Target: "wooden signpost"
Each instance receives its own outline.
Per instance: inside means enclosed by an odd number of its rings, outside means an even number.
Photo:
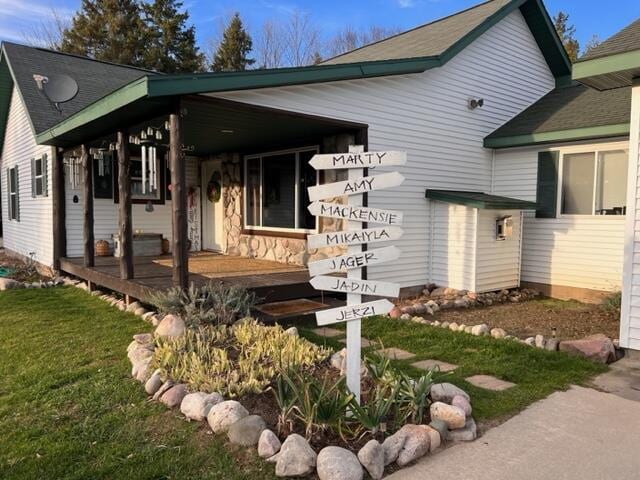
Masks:
[[[354,206],[323,202],[316,201],[310,204],[308,208],[309,212],[313,215],[354,221],[393,225],[401,225],[403,220],[403,216],[402,212],[397,211]]]
[[[404,177],[398,172],[385,173],[380,175],[363,177],[361,173],[358,177],[353,175],[354,170],[363,170],[361,169],[351,169],[349,172],[349,179],[345,181],[313,186],[308,188],[309,197],[311,201],[321,200],[346,195],[356,195],[369,192],[398,186],[403,183]],[[350,203],[357,207],[361,206],[354,203]]]
[[[309,272],[310,276],[314,276],[328,273],[345,272],[351,269],[358,268],[381,263],[398,259],[401,252],[397,247],[393,246],[392,246],[351,254],[349,254],[308,263]]]
[[[399,293],[399,284],[361,279],[363,267],[397,259],[401,252],[393,246],[363,252],[362,244],[395,240],[401,237],[404,231],[397,226],[402,224],[403,216],[401,212],[363,207],[362,193],[400,186],[405,179],[398,171],[371,176],[364,176],[364,168],[401,165],[406,163],[406,152],[364,152],[363,146],[352,146],[347,154],[316,154],[309,163],[317,170],[338,169],[349,169],[348,181],[308,187],[309,198],[313,202],[308,208],[313,215],[344,219],[347,227],[345,231],[318,234],[308,236],[308,248],[318,248],[348,245],[347,254],[309,263],[309,274],[313,277],[310,282],[316,289],[347,293],[347,306],[316,312],[317,325],[322,326],[346,322],[347,332],[347,345],[346,364],[347,386],[359,403],[360,399],[361,342],[361,318],[389,313],[394,306],[387,298],[362,304],[362,295],[397,297]],[[325,199],[349,195],[349,205],[344,205],[319,201]],[[364,222],[382,224],[387,226],[362,229]],[[347,271],[347,277],[321,275]]]
[[[376,228],[333,232],[321,234],[309,235],[307,238],[309,248],[319,248],[346,245],[357,245],[381,242],[399,239],[403,235],[403,230],[399,227],[393,226]]]

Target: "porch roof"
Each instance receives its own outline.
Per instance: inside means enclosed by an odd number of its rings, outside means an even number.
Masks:
[[[573,70],[573,79],[598,90],[605,90],[631,86],[634,78],[640,77],[640,19],[638,19],[593,49],[575,63]]]
[[[443,202],[467,206],[475,208],[495,210],[534,210],[538,207],[536,203],[512,198],[488,194],[481,192],[466,191],[440,190],[427,189],[425,195],[426,198]]]

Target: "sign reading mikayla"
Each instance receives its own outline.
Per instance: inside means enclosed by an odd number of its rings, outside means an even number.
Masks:
[[[404,182],[404,178],[399,172],[391,172],[373,176],[361,177],[351,180],[313,186],[308,188],[309,200],[314,201],[347,195],[354,195],[399,186]]]
[[[315,277],[310,280],[311,285],[316,289],[320,290],[367,295],[372,295],[388,297],[399,297],[399,284],[395,283],[356,279],[352,279],[341,277],[320,275]]]
[[[390,151],[383,151],[381,152],[347,153],[331,154],[317,154],[310,160],[309,164],[316,170],[353,168],[367,168],[381,166],[390,166],[405,165],[407,157],[406,152]]]
[[[365,222],[394,225],[401,225],[403,220],[403,213],[398,211],[379,209],[364,207],[356,207],[334,203],[320,202],[316,201],[309,205],[308,210],[313,215],[361,222]]]
[[[386,314],[390,312],[394,305],[388,300],[384,299],[370,302],[331,309],[316,312],[316,320],[318,326],[322,326],[359,319],[367,317]]]
[[[382,263],[395,260],[400,257],[401,251],[395,246],[380,248],[357,253],[344,255],[312,262],[308,263],[309,275],[314,276],[322,274],[344,272],[353,269]]]
[[[347,245],[355,245],[367,243],[375,243],[399,239],[403,235],[403,231],[400,227],[392,226],[358,230],[333,232],[321,234],[309,235],[307,239],[309,249]]]

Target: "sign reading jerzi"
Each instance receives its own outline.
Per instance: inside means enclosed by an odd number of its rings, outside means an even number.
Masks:
[[[317,325],[322,326],[345,322],[347,326],[347,387],[360,400],[361,318],[388,313],[394,305],[386,299],[362,303],[361,295],[388,297],[399,297],[399,284],[362,279],[362,267],[395,260],[400,257],[400,250],[394,246],[362,251],[362,244],[395,240],[401,237],[403,232],[400,226],[403,220],[403,212],[362,207],[362,193],[400,186],[405,178],[397,172],[386,173],[364,177],[364,168],[404,165],[406,161],[406,153],[393,151],[383,152],[364,152],[362,147],[350,147],[349,153],[315,155],[309,163],[317,170],[338,169],[349,169],[349,176],[347,181],[308,187],[309,198],[312,202],[308,208],[312,215],[344,219],[348,230],[308,236],[308,248],[320,248],[344,245],[348,246],[348,254],[309,263],[309,274],[313,277],[310,282],[315,289],[347,293],[347,306],[325,310],[316,313]],[[325,199],[347,195],[349,199],[348,205],[320,201]],[[364,222],[382,224],[384,227],[362,228]],[[329,276],[323,274],[347,272],[347,277]]]

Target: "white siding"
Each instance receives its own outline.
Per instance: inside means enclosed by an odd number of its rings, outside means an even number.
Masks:
[[[623,249],[625,216],[563,216],[553,219],[536,219],[534,213],[526,213],[523,229],[522,281],[608,291],[620,290],[622,282]],[[532,201],[536,201],[537,164],[539,150],[558,150],[562,152],[591,151],[598,149],[608,149],[627,148],[627,142],[604,143],[606,142],[578,145],[563,145],[500,150],[495,151],[494,180],[493,193],[500,195]]]
[[[463,206],[435,201],[430,201],[430,208],[434,218],[431,224],[431,253],[429,266],[430,270],[429,282],[454,288],[475,291],[475,276],[477,221],[476,209]]]
[[[67,241],[67,256],[74,257],[83,256],[83,184],[79,185],[77,189],[73,190],[67,181],[65,186],[66,194],[66,219]],[[165,238],[172,239],[171,201],[166,201],[164,205],[154,205],[154,212],[145,212],[145,204],[132,204],[132,217],[133,231],[142,230],[147,233],[161,233]],[[104,239],[111,242],[113,234],[118,233],[118,206],[113,199],[94,199],[94,234],[96,240]],[[197,158],[187,157],[187,187],[194,186],[199,186],[199,164]],[[76,194],[78,198],[78,203],[74,203],[73,198]]]
[[[51,147],[36,145],[27,114],[17,89],[14,87],[12,95],[2,155],[0,172],[2,197],[3,240],[5,248],[28,257],[33,254],[36,261],[47,266],[53,266],[53,245],[51,161]],[[48,168],[48,196],[32,198],[31,189],[31,158],[42,156],[43,152],[49,155]],[[8,199],[6,169],[17,165],[19,174],[19,221],[8,220]]]
[[[476,252],[477,257],[476,268],[476,277],[475,292],[482,292],[493,291],[501,289],[519,287],[520,277],[521,217],[521,212],[517,210],[492,210],[478,209],[477,241]],[[513,222],[513,235],[505,240],[496,241],[496,220],[504,216],[512,216]]]
[[[630,127],[628,184],[627,199],[627,221],[625,226],[624,249],[624,276],[622,298],[620,336],[620,344],[624,347],[640,350],[640,211],[640,183],[637,179],[640,175],[640,81],[636,80],[632,90],[631,120]]]
[[[490,191],[492,152],[482,147],[483,138],[545,94],[554,87],[554,79],[520,12],[516,11],[494,26],[443,67],[419,74],[309,85],[235,92],[219,95],[232,100],[369,124],[369,150],[392,149],[408,151],[409,164],[399,169],[407,179],[402,187],[370,195],[369,206],[402,209],[405,216],[404,237],[396,243],[404,252],[399,261],[369,269],[369,277],[399,282],[403,287],[424,284],[428,279],[427,239],[429,230],[427,202],[424,197],[425,188]],[[468,98],[484,98],[485,106],[472,111],[467,108]]]

